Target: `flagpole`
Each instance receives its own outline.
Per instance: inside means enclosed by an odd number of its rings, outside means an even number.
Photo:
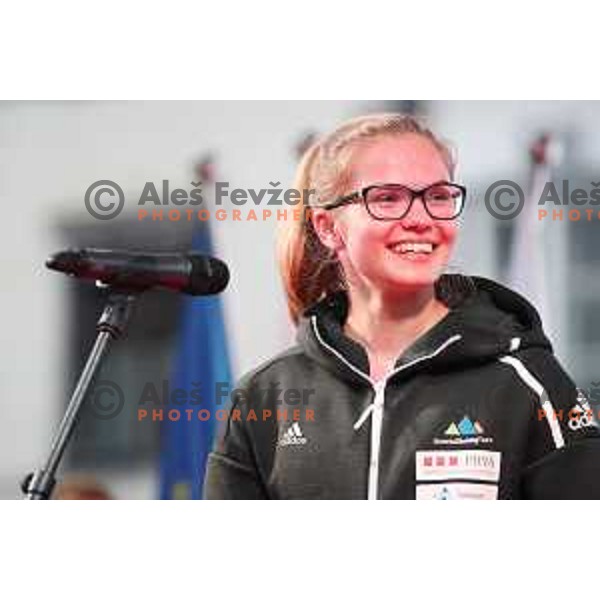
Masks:
[[[530,161],[529,184],[524,209],[516,218],[511,254],[506,276],[510,287],[530,300],[541,316],[545,329],[551,336],[557,320],[553,318],[554,313],[552,304],[548,277],[545,223],[539,219],[539,200],[547,182],[551,181],[553,162],[554,142],[550,134],[544,133],[535,140],[529,150]]]

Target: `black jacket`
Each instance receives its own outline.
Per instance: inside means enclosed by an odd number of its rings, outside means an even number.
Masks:
[[[376,384],[370,380],[368,358],[363,348],[342,333],[348,304],[343,292],[325,299],[310,310],[299,325],[298,346],[271,360],[242,379],[239,386],[244,392],[233,406],[209,458],[205,488],[206,498],[240,498],[439,499],[600,498],[600,433],[587,399],[558,364],[535,309],[522,297],[489,279],[444,275],[436,287],[438,295],[451,309],[447,316],[414,343],[396,362],[395,368],[385,381]],[[288,393],[287,403],[276,390],[300,390]]]

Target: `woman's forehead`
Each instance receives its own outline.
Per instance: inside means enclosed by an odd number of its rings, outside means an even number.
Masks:
[[[352,186],[364,186],[373,183],[399,183],[412,186],[421,186],[449,178],[448,168],[438,148],[429,140],[422,135],[414,134],[405,134],[400,136],[390,137],[384,137],[372,140],[368,143],[361,143],[352,154],[349,173]]]

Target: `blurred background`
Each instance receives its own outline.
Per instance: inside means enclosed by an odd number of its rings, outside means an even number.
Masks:
[[[125,338],[113,344],[100,378],[118,382],[129,401],[115,419],[103,420],[84,410],[60,472],[77,481],[88,480],[115,498],[197,497],[199,481],[185,480],[183,470],[198,470],[202,454],[187,462],[186,443],[196,452],[197,438],[190,437],[164,423],[137,420],[137,397],[149,381],[159,389],[165,380],[180,377],[179,366],[191,369],[215,348],[215,370],[232,380],[291,344],[294,333],[288,321],[274,255],[276,221],[239,222],[210,220],[210,227],[195,227],[199,222],[137,221],[137,199],[146,182],[169,180],[171,188],[191,189],[190,182],[209,175],[233,188],[269,188],[272,181],[291,186],[299,151],[310,136],[331,130],[346,118],[369,112],[400,111],[425,116],[433,130],[455,146],[459,160],[458,178],[470,189],[460,241],[450,269],[508,281],[519,221],[501,221],[490,216],[482,200],[491,182],[509,178],[528,188],[531,170],[530,146],[544,132],[559,141],[561,159],[551,172],[554,180],[570,179],[571,186],[591,190],[591,181],[600,181],[600,102],[456,102],[399,101],[231,102],[186,101],[78,102],[0,102],[0,197],[4,212],[1,237],[2,285],[0,456],[0,498],[20,498],[19,481],[45,459],[54,433],[95,335],[95,325],[104,300],[92,283],[73,280],[44,269],[46,256],[68,246],[166,250],[207,249],[227,262],[233,275],[228,289],[212,304],[164,292],[146,293],[140,300]],[[532,266],[546,271],[545,307],[549,317],[548,332],[560,360],[579,386],[589,390],[600,377],[600,278],[596,277],[600,251],[599,220],[546,221],[536,229],[535,243],[542,258]],[[84,207],[84,191],[98,179],[118,182],[128,200],[121,215],[110,221],[95,220]],[[203,311],[217,311],[220,332],[214,340],[208,327],[190,338],[190,322]],[[197,357],[190,352],[190,345],[203,349]],[[209,210],[212,201],[210,191],[203,196]]]

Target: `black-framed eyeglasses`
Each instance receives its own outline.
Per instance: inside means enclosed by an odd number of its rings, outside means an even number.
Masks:
[[[409,212],[416,198],[420,197],[428,214],[435,220],[451,220],[457,218],[462,211],[465,203],[467,190],[464,186],[446,181],[439,181],[419,190],[415,190],[400,184],[390,184],[370,185],[360,190],[344,196],[322,206],[326,211],[363,200],[366,209],[372,218],[379,220],[398,220],[404,218]]]

